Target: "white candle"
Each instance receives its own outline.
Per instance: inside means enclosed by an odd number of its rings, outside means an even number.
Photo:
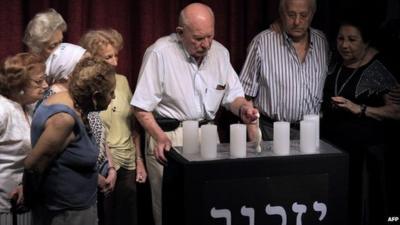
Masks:
[[[305,120],[304,120],[300,122],[300,151],[304,153],[312,153],[316,151],[315,139],[316,133],[315,125],[315,121]]]
[[[261,149],[262,133],[261,129],[259,128],[257,129],[256,144],[256,152],[259,153],[260,153],[262,149]]]
[[[215,159],[217,155],[217,142],[218,140],[217,125],[208,124],[206,125],[201,126],[201,147],[200,151],[201,153],[201,157],[205,159]]]
[[[246,125],[242,124],[233,124],[231,125],[230,126],[230,153],[231,157],[236,158],[242,158],[246,157]]]
[[[315,139],[316,145],[317,150],[319,148],[320,138],[320,118],[318,114],[307,114],[309,115],[304,115],[304,120],[310,120],[315,122],[316,135]]]
[[[278,121],[280,122],[274,122],[273,125],[273,152],[278,155],[288,155],[290,151],[290,123],[288,122]]]
[[[183,121],[183,153],[186,154],[194,154],[199,152],[199,144],[198,125],[198,121],[193,121],[187,120],[189,121]]]

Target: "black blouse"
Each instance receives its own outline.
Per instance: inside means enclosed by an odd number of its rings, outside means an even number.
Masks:
[[[384,124],[380,121],[370,118],[356,115],[349,111],[335,106],[331,102],[331,97],[336,96],[341,96],[357,104],[364,104],[368,106],[378,107],[384,104],[383,96],[387,93],[388,87],[392,87],[395,83],[395,79],[385,66],[379,53],[368,63],[356,69],[348,68],[339,63],[334,63],[327,77],[324,88],[324,94],[322,106],[323,117],[321,121],[321,136],[336,145],[348,150],[365,146],[369,146],[381,143],[383,141],[382,132]]]

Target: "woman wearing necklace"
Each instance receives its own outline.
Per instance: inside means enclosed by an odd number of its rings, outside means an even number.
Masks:
[[[350,224],[356,225],[361,224],[384,224],[387,219],[385,215],[385,188],[382,182],[384,178],[384,147],[385,139],[384,134],[385,120],[398,119],[400,110],[398,105],[388,98],[390,90],[395,89],[398,84],[396,80],[384,63],[383,57],[379,54],[378,50],[370,46],[370,34],[361,20],[351,18],[341,23],[337,37],[337,49],[341,59],[332,63],[333,67],[327,78],[324,89],[324,101],[322,105],[323,117],[321,121],[321,136],[334,144],[349,154],[349,212]]]
[[[48,86],[44,77],[45,65],[43,59],[38,55],[31,53],[20,53],[13,56],[9,57],[2,63],[0,71],[0,223],[3,225],[12,225],[11,203],[10,200],[15,199],[17,206],[21,205],[23,201],[22,190],[22,186],[23,160],[31,149],[30,133],[31,115],[32,109],[30,105],[43,97],[44,92]],[[24,213],[17,216],[17,220],[26,222],[30,221],[30,213]]]

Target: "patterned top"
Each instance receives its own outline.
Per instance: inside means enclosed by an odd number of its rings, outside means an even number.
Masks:
[[[98,158],[98,165],[100,166],[107,159],[106,152],[106,147],[105,145],[107,144],[106,139],[106,130],[100,116],[100,112],[90,112],[88,115],[89,126],[90,126],[92,132],[95,139],[96,143],[100,150]]]
[[[390,88],[393,88],[396,83],[395,78],[385,65],[382,55],[377,54],[367,64],[355,69],[349,68],[344,66],[340,63],[332,63],[332,68],[326,80],[324,91],[324,101],[322,105],[323,116],[321,122],[321,135],[339,147],[355,151],[356,148],[362,148],[362,146],[369,146],[383,143],[385,139],[384,136],[384,122],[368,117],[359,116],[347,110],[334,106],[331,101],[331,96],[341,96],[359,105],[363,104],[373,107],[379,107],[384,105],[384,96]],[[369,88],[358,89],[366,84],[370,83]],[[373,80],[368,79],[373,78]]]
[[[284,34],[274,32],[269,29],[262,32],[253,39],[248,49],[248,55],[241,73],[240,78],[245,94],[255,98],[254,101],[261,113],[274,120],[280,120],[292,122],[296,122],[302,119],[303,114],[311,114],[319,112],[322,95],[323,86],[328,69],[328,43],[323,33],[317,30],[309,28],[310,40],[310,46],[306,55],[304,62],[300,62],[298,58],[292,41],[285,32]]]

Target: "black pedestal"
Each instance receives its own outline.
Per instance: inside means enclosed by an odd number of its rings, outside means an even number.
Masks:
[[[168,155],[168,164],[164,169],[163,192],[163,225],[235,225],[239,224],[260,225],[302,224],[313,225],[342,225],[347,223],[347,174],[348,160],[347,155],[339,151],[332,146],[322,142],[318,154],[303,154],[298,151],[299,145],[298,141],[292,141],[290,155],[284,156],[275,156],[271,150],[272,142],[262,142],[262,153],[256,153],[253,146],[248,146],[247,158],[233,159],[229,157],[229,144],[218,145],[218,155],[216,160],[202,160],[200,154],[192,155],[181,155],[181,147],[171,151]]]

